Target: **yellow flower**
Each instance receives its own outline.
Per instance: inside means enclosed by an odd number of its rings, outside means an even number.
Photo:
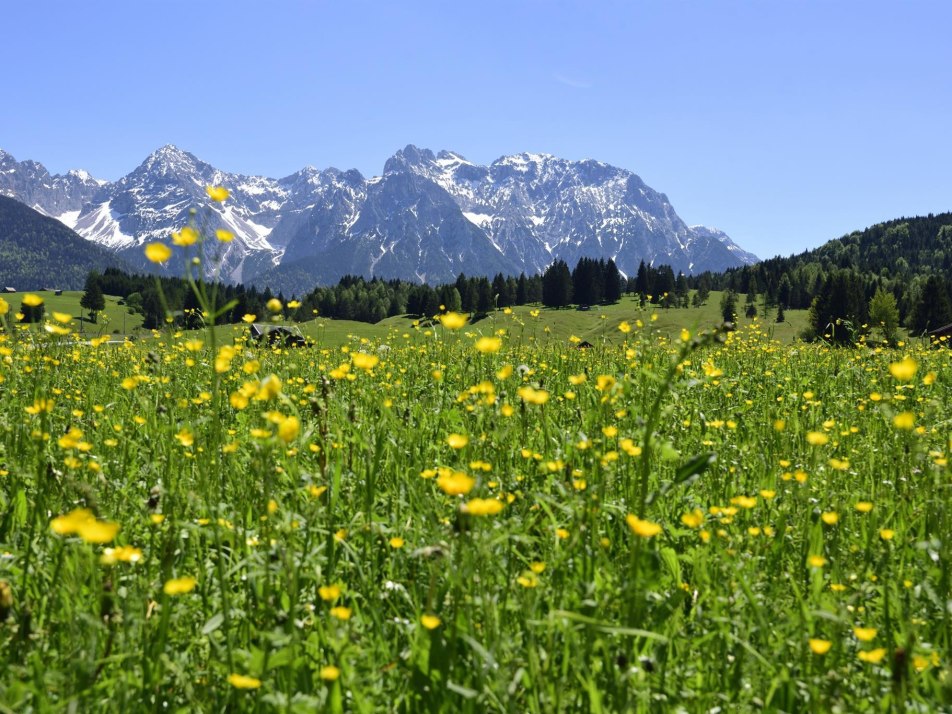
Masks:
[[[43,304],[43,298],[35,294],[31,293],[27,293],[22,300],[23,304],[32,307],[37,307]]]
[[[117,562],[123,562],[135,564],[141,560],[143,555],[141,549],[130,546],[122,546],[115,548],[105,548],[99,561],[104,565],[111,565]]]
[[[399,549],[403,548],[405,544],[405,541],[402,537],[396,536],[390,539],[389,542],[390,547],[394,549]]]
[[[148,260],[154,263],[162,263],[166,261],[171,257],[172,253],[171,249],[166,245],[162,243],[150,243],[145,246],[145,254]]]
[[[278,313],[284,308],[280,300],[276,298],[271,298],[266,304],[267,309],[273,313]]]
[[[351,359],[355,367],[368,371],[376,367],[380,360],[378,356],[364,353],[362,352],[351,353]]]
[[[630,324],[626,321],[622,321],[618,326],[619,331],[626,334],[630,332],[631,328]]]
[[[886,655],[886,648],[877,648],[869,651],[859,651],[858,656],[861,661],[873,664],[879,663]]]
[[[216,229],[216,237],[218,241],[226,243],[230,242],[235,238],[234,234],[229,231],[222,229]]]
[[[855,504],[855,508],[858,512],[863,513],[868,513],[873,510],[874,504],[870,502],[864,501],[860,501]]]
[[[285,443],[290,443],[296,439],[300,432],[300,420],[295,416],[288,416],[279,425],[277,430],[279,438]]]
[[[172,233],[171,236],[173,244],[177,246],[185,247],[190,246],[197,242],[199,235],[191,226],[184,226],[181,231]]]
[[[882,540],[887,541],[892,540],[895,535],[895,531],[891,529],[881,529],[879,533]]]
[[[50,524],[52,530],[59,535],[77,535],[87,543],[102,544],[110,542],[114,539],[121,527],[118,523],[97,520],[89,509],[76,509],[68,514],[53,519]]]
[[[516,578],[516,583],[525,588],[534,588],[538,586],[538,578],[534,572],[527,572]]]
[[[753,497],[744,495],[740,495],[730,499],[731,504],[747,509],[755,508],[757,501],[756,497]]]
[[[812,652],[817,655],[824,655],[829,651],[832,645],[831,641],[821,639],[811,638],[809,641],[809,646]]]
[[[857,639],[862,642],[868,642],[875,638],[877,631],[875,628],[859,627],[854,627],[853,632]]]
[[[912,412],[907,411],[896,414],[893,418],[893,424],[895,428],[902,430],[910,430],[914,428],[915,424],[915,416]]]
[[[471,515],[476,516],[496,515],[503,510],[504,506],[503,502],[496,499],[483,499],[477,498],[464,503],[461,507],[462,511]]]
[[[77,533],[79,526],[89,520],[95,518],[89,509],[82,508],[76,509],[65,515],[56,517],[50,522],[50,526],[53,531],[60,535],[72,535]]]
[[[9,304],[2,298],[0,298],[0,316],[6,315],[9,311]]]
[[[53,311],[52,314],[54,319],[58,322],[63,324],[67,324],[71,322],[73,318],[70,314],[59,312]]]
[[[217,202],[221,202],[227,199],[230,194],[228,190],[221,186],[216,186],[206,185],[206,191],[211,200]]]
[[[246,314],[242,316],[242,321],[246,323],[253,323],[257,318],[257,316],[253,314]]]
[[[446,442],[452,449],[463,449],[469,442],[469,437],[462,434],[452,433],[446,438]]]
[[[421,624],[428,630],[433,630],[437,628],[441,625],[441,620],[438,616],[430,614],[423,614],[420,619]]]
[[[815,446],[821,446],[827,444],[830,438],[821,432],[811,431],[806,434],[806,439],[809,444]]]
[[[808,557],[808,563],[810,567],[817,568],[821,568],[825,566],[828,562],[824,556],[820,555],[812,555]]]
[[[889,364],[890,374],[898,381],[907,382],[913,379],[916,373],[918,365],[914,359],[907,355],[899,362]]]
[[[113,540],[120,529],[119,523],[90,519],[79,525],[77,532],[81,539],[88,543],[99,544],[109,543]]]
[[[543,405],[548,401],[550,396],[548,392],[541,389],[537,390],[531,386],[527,385],[519,388],[517,391],[518,396],[524,401],[530,404]]]
[[[262,685],[261,680],[250,676],[233,673],[227,677],[227,682],[234,687],[240,689],[257,689]]]
[[[163,591],[166,595],[175,596],[191,592],[197,586],[197,581],[194,577],[188,576],[171,579],[164,583]]]
[[[634,534],[643,538],[651,538],[661,533],[662,529],[661,525],[645,520],[640,519],[632,514],[626,515],[626,522]]]
[[[322,666],[319,673],[320,678],[325,681],[330,682],[336,681],[339,677],[341,673],[340,669],[333,665]]]
[[[462,472],[450,472],[441,474],[436,480],[437,486],[446,494],[452,496],[469,494],[475,484],[475,480]]]
[[[693,511],[682,514],[680,519],[682,524],[690,528],[699,528],[703,523],[705,517],[702,510],[695,508]]]
[[[335,584],[330,584],[332,585],[320,586],[318,592],[321,599],[328,602],[332,602],[339,598],[341,594],[341,589],[339,585]]]
[[[825,524],[830,526],[834,525],[838,522],[839,518],[838,513],[834,512],[825,512],[821,514],[821,519]]]
[[[453,312],[448,312],[438,317],[438,319],[445,329],[456,330],[460,329],[465,326],[468,320],[468,316],[464,314]]]
[[[352,615],[352,609],[344,606],[335,606],[330,609],[329,614],[334,618],[346,621],[350,619]]]
[[[481,337],[476,341],[475,346],[477,351],[483,354],[492,354],[498,352],[502,346],[502,340],[497,337]]]

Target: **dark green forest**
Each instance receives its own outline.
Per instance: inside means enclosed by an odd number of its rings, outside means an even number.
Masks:
[[[0,287],[13,287],[19,290],[38,290],[43,288],[82,289],[90,270],[101,270],[111,266],[123,267],[125,263],[110,252],[84,239],[55,219],[43,215],[14,199],[0,196]]]
[[[952,212],[922,217],[902,218],[881,223],[828,242],[815,249],[791,256],[771,258],[756,264],[715,274],[705,273],[689,277],[691,287],[730,291],[774,307],[810,309],[813,335],[839,342],[852,341],[865,331],[879,330],[883,317],[891,317],[894,308],[896,319],[914,335],[922,335],[952,322]]]

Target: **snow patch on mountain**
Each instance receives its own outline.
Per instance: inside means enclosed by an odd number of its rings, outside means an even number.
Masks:
[[[0,150],[0,191],[62,221],[87,239],[118,252],[135,265],[154,270],[143,257],[142,244],[153,241],[169,242],[170,234],[193,220],[211,236],[220,228],[236,236],[229,244],[209,240],[204,263],[212,271],[219,255],[222,279],[237,281],[278,281],[293,272],[296,289],[307,289],[317,282],[335,282],[344,273],[415,279],[452,280],[456,274],[534,273],[542,271],[557,257],[572,265],[581,257],[611,257],[624,274],[634,274],[640,261],[671,264],[676,271],[717,270],[757,260],[717,229],[685,225],[666,198],[629,171],[594,160],[570,161],[549,154],[530,152],[501,157],[487,166],[476,164],[454,151],[435,152],[409,145],[387,160],[382,175],[365,179],[357,170],[319,169],[310,166],[282,179],[228,173],[170,144],[153,151],[134,171],[113,183],[97,180],[81,169],[52,177],[40,163],[20,161]],[[223,205],[210,203],[204,188],[209,185],[226,185],[231,195]]]

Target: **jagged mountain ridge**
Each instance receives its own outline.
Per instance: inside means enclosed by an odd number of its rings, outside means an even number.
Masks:
[[[228,246],[210,244],[210,251],[220,250],[220,276],[227,280],[267,284],[287,292],[305,292],[315,284],[336,282],[345,273],[433,282],[451,281],[458,274],[537,273],[559,257],[572,265],[581,257],[612,258],[623,273],[634,274],[640,261],[669,264],[677,271],[720,270],[757,261],[718,230],[688,226],[679,218],[665,195],[653,190],[632,172],[592,160],[571,161],[544,154],[507,155],[484,167],[450,151],[435,153],[409,145],[387,160],[382,175],[366,179],[357,171],[306,168],[283,179],[227,173],[169,144],[155,151],[133,172],[113,183],[98,181],[81,171],[53,177],[37,162],[18,162],[0,151],[0,190],[72,226],[79,234],[120,254],[133,265],[146,268],[141,246],[148,241],[165,240],[189,220],[189,210],[200,205],[198,216],[210,231],[223,227],[237,236]],[[225,184],[232,196],[223,204],[209,204],[204,189],[207,184]]]

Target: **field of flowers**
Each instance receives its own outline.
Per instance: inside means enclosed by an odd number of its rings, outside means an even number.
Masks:
[[[248,345],[238,332],[159,333],[149,342],[71,341],[69,317],[54,312],[38,333],[7,325],[0,346],[0,711],[718,711],[931,711],[952,707],[949,477],[951,367],[949,350],[907,345],[895,351],[778,345],[755,326],[732,333],[663,338],[634,310],[612,341],[587,349],[515,339],[522,328],[513,314],[470,326],[459,314],[371,341],[355,337],[343,347],[282,350]]]

